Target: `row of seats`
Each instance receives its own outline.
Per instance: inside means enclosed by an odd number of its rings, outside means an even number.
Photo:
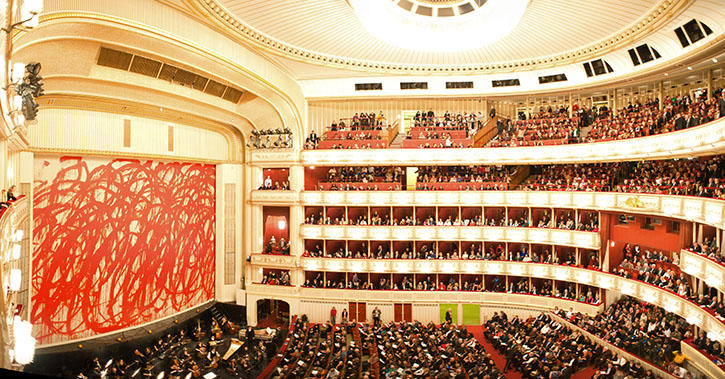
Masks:
[[[692,100],[689,94],[664,100],[660,107],[660,99],[649,100],[643,105],[638,102],[632,103],[614,113],[605,107],[579,108],[576,103],[571,117],[567,112],[553,111],[542,111],[519,120],[501,119],[497,126],[497,134],[486,146],[494,147],[539,146],[573,143],[609,141],[647,136],[685,129],[709,122],[725,115],[725,102],[722,98],[722,88],[712,90],[712,96],[701,96]],[[483,115],[470,113],[452,115],[448,112],[442,117],[436,117],[433,111],[420,112],[414,117],[412,126],[402,144],[402,148],[425,148],[472,147],[474,133],[483,126]],[[385,119],[381,111],[378,117],[374,114],[354,116],[346,123],[344,119],[332,123],[322,140],[312,131],[304,146],[309,149],[350,148],[388,148],[388,143],[369,143],[381,138],[380,131]]]
[[[416,190],[501,190],[516,189],[534,191],[593,191],[684,195],[725,199],[725,158],[721,155],[705,158],[634,162],[582,164],[540,165],[528,166],[530,174],[519,186],[512,186],[511,181],[520,169],[527,166],[510,166],[498,167],[474,166],[467,168],[460,173],[456,173],[455,169],[439,167],[444,173],[437,173],[429,167],[418,168]],[[327,181],[318,182],[314,187],[320,190],[397,190],[405,188],[402,166],[388,169],[395,170],[401,175],[385,178],[367,178],[360,183],[355,181],[348,185],[349,178],[329,177]],[[381,182],[392,183],[382,187]]]

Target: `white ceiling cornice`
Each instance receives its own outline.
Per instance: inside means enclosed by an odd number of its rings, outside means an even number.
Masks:
[[[536,70],[586,61],[629,46],[656,32],[696,2],[689,0],[639,0],[637,10],[628,10],[624,3],[635,6],[630,0],[621,4],[610,1],[588,2],[591,6],[609,10],[606,17],[594,17],[591,13],[582,11],[582,15],[595,18],[588,20],[576,20],[570,17],[572,25],[556,25],[546,21],[547,12],[555,12],[557,4],[561,6],[569,3],[555,3],[532,0],[530,16],[525,15],[522,23],[530,23],[522,27],[529,35],[516,37],[513,44],[505,41],[507,51],[515,50],[522,40],[533,41],[547,34],[563,33],[567,27],[577,27],[577,34],[571,33],[571,39],[584,38],[588,43],[579,45],[558,39],[562,46],[575,47],[566,51],[546,55],[528,54],[525,59],[489,59],[485,61],[476,58],[475,50],[457,53],[455,58],[451,57],[452,63],[423,63],[426,54],[399,49],[395,56],[401,59],[358,59],[355,53],[345,54],[325,53],[325,45],[317,40],[319,30],[309,34],[311,48],[297,46],[250,26],[239,13],[239,7],[250,6],[251,1],[221,0],[196,0],[213,18],[222,23],[240,39],[266,52],[288,59],[329,68],[351,70],[359,72],[387,74],[480,74]],[[270,28],[294,28],[298,26],[294,15],[286,18],[281,14]],[[342,0],[326,0],[325,4],[338,10],[350,7]],[[279,6],[280,2],[265,2],[261,5],[272,7]],[[361,27],[351,26],[346,28],[359,35]],[[555,51],[549,42],[542,50]],[[372,41],[365,47],[375,49],[376,42]],[[307,20],[310,15],[299,15],[300,19]],[[235,11],[227,9],[236,4]],[[386,47],[378,44],[380,51]],[[316,8],[326,9],[318,4]],[[531,35],[536,29],[540,32]],[[359,46],[350,46],[354,50]],[[619,20],[616,25],[613,20]]]

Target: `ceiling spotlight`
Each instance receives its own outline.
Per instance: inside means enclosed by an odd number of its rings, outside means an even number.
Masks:
[[[718,60],[715,58],[713,58],[712,61],[714,63],[718,63]]]
[[[692,67],[688,66],[687,68],[688,70],[692,70]]]
[[[668,76],[668,73],[664,73],[664,76]]]

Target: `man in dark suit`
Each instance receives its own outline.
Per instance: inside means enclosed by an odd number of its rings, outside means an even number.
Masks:
[[[725,116],[725,96],[721,93],[718,103],[719,115],[719,117],[721,117]]]
[[[518,345],[514,345],[513,347],[509,348],[506,354],[506,363],[503,371],[505,374],[508,370],[508,369],[514,362],[515,357],[518,350]]]
[[[685,129],[685,128],[687,124],[687,120],[683,117],[681,113],[680,112],[675,119],[674,124],[674,130],[680,130]]]
[[[700,124],[699,119],[699,118],[696,114],[694,115],[689,115],[688,113],[688,118],[686,127],[689,128],[696,126]]]

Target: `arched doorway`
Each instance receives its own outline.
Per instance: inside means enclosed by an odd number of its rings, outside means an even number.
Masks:
[[[273,328],[280,327],[286,328],[289,324],[289,304],[286,302],[281,300],[265,299],[261,299],[257,301],[257,327],[269,327]]]

